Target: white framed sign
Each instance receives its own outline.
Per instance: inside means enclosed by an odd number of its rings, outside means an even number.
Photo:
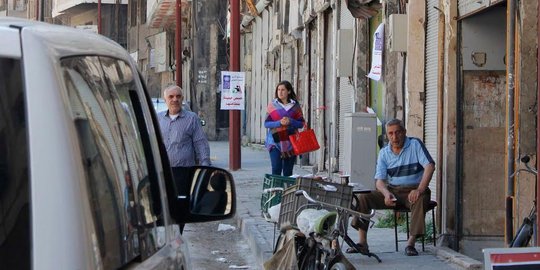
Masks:
[[[221,92],[221,110],[245,110],[245,72],[238,72],[222,71],[221,76],[222,87]]]

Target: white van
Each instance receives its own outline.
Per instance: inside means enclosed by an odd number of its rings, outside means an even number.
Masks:
[[[233,177],[227,171],[217,168],[196,166],[187,170],[192,181],[191,196],[176,196],[166,153],[162,144],[154,110],[133,60],[122,47],[104,37],[72,28],[10,18],[0,18],[0,269],[190,269],[187,246],[179,231],[177,224],[225,219],[233,216],[235,211],[235,194]],[[216,193],[212,185],[219,178],[222,191]]]

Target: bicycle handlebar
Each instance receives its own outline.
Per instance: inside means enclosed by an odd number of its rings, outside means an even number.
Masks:
[[[512,177],[516,176],[521,172],[523,171],[528,172],[534,175],[537,175],[538,173],[536,169],[531,167],[529,164],[530,158],[527,154],[520,159],[520,161],[524,164],[526,168],[522,168],[515,171],[514,172],[510,177]]]
[[[261,192],[265,193],[269,193],[277,191],[282,191],[285,189],[281,187],[272,187],[274,188],[269,188],[263,189],[263,191]]]
[[[350,209],[335,205],[324,202],[318,201],[314,199],[304,190],[299,190],[295,191],[295,196],[299,196],[303,195],[309,202],[323,206],[334,208],[346,212],[351,215],[354,215],[361,218],[368,219],[369,219],[375,215],[375,211],[373,208],[369,214],[358,212]]]

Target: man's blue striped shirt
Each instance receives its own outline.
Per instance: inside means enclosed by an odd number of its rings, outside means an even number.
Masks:
[[[425,166],[431,163],[435,164],[431,156],[422,142],[418,138],[410,137],[406,137],[403,148],[399,154],[395,154],[392,150],[390,144],[380,150],[376,168],[375,179],[386,180],[389,184],[397,186],[409,186],[418,185],[421,181]]]

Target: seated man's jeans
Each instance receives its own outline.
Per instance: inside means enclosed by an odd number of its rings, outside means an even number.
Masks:
[[[427,212],[431,196],[431,190],[428,188],[422,193],[414,204],[411,204],[408,199],[408,195],[410,191],[418,188],[414,186],[401,187],[397,186],[389,186],[388,189],[397,198],[396,207],[387,206],[384,202],[384,197],[382,193],[377,190],[370,193],[363,193],[357,195],[359,201],[354,210],[363,213],[369,213],[373,209],[401,209],[406,208],[411,210],[411,219],[410,234],[416,236],[425,235],[425,213]],[[367,232],[369,225],[369,221],[354,217],[350,225],[356,229],[361,229]]]

